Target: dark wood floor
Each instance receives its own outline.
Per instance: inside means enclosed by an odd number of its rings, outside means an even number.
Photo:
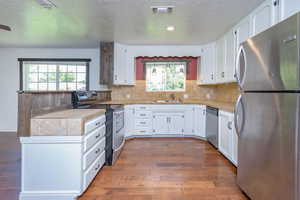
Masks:
[[[206,142],[193,139],[158,139],[136,139],[127,141],[124,149],[119,159],[113,167],[105,166],[95,179],[89,188],[79,200],[242,200],[247,199],[241,192],[236,184],[236,168],[211,146]]]
[[[247,199],[238,188],[236,184],[236,169],[224,157],[208,144],[202,141],[191,139],[161,139],[137,139],[127,141],[120,158],[114,166],[105,166],[95,179],[87,191],[79,200],[242,200]],[[16,134],[8,133],[0,133],[0,200],[17,200],[20,191],[21,161],[20,146]]]
[[[0,133],[0,199],[7,200],[17,200],[20,191],[21,173],[21,155],[20,144],[18,139],[16,133]]]

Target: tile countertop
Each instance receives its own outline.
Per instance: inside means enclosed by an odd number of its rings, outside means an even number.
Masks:
[[[33,117],[31,120],[31,136],[80,136],[84,134],[84,122],[89,120],[97,116],[105,114],[105,109],[68,109],[66,110],[59,111]]]
[[[224,102],[209,100],[184,100],[179,103],[167,103],[169,102],[163,103],[153,101],[145,100],[129,100],[125,101],[121,100],[122,101],[111,100],[113,101],[106,101],[97,103],[100,104],[122,104],[126,105],[139,104],[170,104],[174,105],[179,104],[198,104],[205,105],[218,108],[219,109],[229,112],[234,112],[234,108],[235,104],[234,102]]]

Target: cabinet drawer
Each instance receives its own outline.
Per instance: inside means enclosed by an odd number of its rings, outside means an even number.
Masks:
[[[152,134],[151,129],[147,128],[137,128],[135,131],[135,135],[151,135]]]
[[[104,164],[105,162],[105,150],[92,164],[87,170],[88,171],[84,172],[83,182],[84,190],[87,188],[97,174],[98,172]]]
[[[105,136],[106,129],[105,125],[102,125],[102,126],[98,128],[84,138],[84,152],[85,152],[89,149],[103,137]]]
[[[148,111],[136,111],[135,117],[138,118],[151,118],[152,112]]]
[[[151,125],[151,120],[149,119],[136,119],[135,122],[135,126],[138,127],[150,127]]]
[[[106,119],[105,115],[102,115],[100,116],[90,120],[85,123],[85,134],[87,134],[91,132],[93,130],[103,125],[104,124]]]
[[[84,153],[83,160],[83,168],[84,170],[89,167],[91,163],[105,150],[106,138],[103,138],[95,145],[85,154]]]

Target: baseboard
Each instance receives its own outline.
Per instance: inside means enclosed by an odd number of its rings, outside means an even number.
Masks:
[[[21,192],[19,196],[19,200],[76,200],[79,195],[79,194],[75,192],[69,193],[54,192],[49,193],[45,192],[45,193],[38,191],[40,192]]]
[[[173,135],[167,134],[169,135],[134,135],[128,136],[125,138],[126,140],[138,138],[190,138],[197,139],[205,141],[207,141],[207,139],[199,136],[189,135]]]

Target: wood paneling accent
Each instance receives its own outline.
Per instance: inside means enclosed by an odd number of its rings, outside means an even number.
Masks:
[[[104,166],[89,188],[78,200],[164,200],[247,200],[236,184],[236,168],[207,142],[193,139],[179,138],[159,138],[157,139],[137,139],[126,141],[125,147],[118,160],[114,166]]]
[[[30,119],[35,116],[61,110],[66,109],[72,108],[71,97],[71,92],[60,92],[59,93],[51,92],[46,93],[46,92],[39,93],[25,92],[19,92],[18,95],[18,136],[23,137],[30,136]],[[111,91],[97,91],[98,96],[97,97],[99,101],[104,101],[111,100]]]
[[[114,60],[114,42],[100,42],[100,84],[105,85],[112,85],[113,83],[113,76]]]
[[[16,133],[0,133],[0,199],[7,200],[17,200],[20,191],[21,179],[21,146]]]

